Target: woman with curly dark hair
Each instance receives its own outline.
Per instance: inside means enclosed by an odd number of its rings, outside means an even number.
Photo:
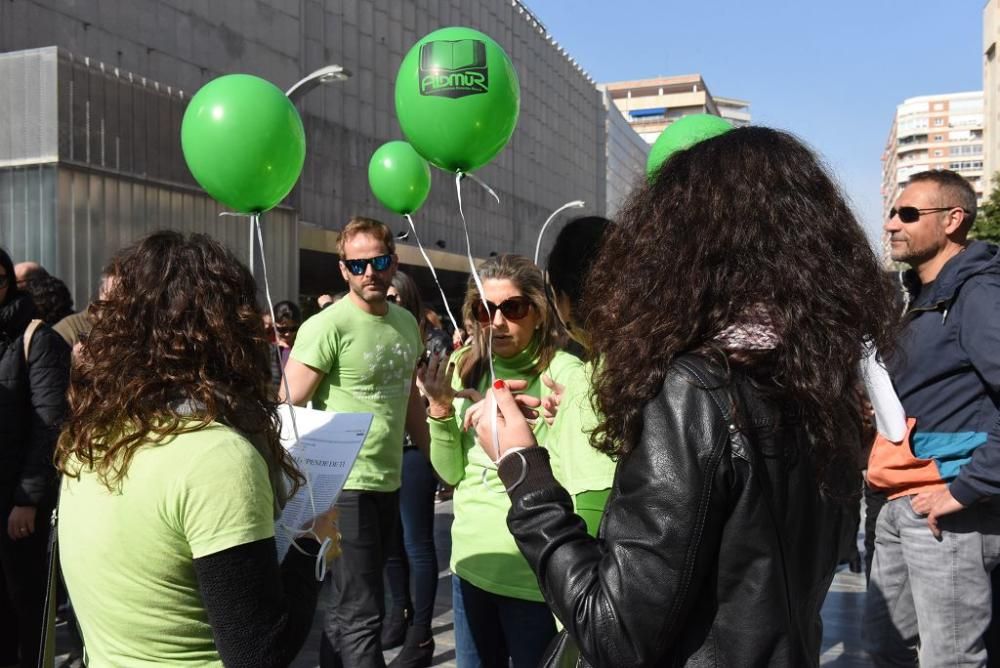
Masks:
[[[820,608],[836,567],[842,524],[849,519],[848,500],[859,493],[860,415],[853,392],[864,341],[891,351],[895,319],[891,287],[847,203],[811,152],[789,134],[753,127],[734,130],[674,155],[650,183],[637,190],[608,233],[589,275],[585,297],[588,331],[597,362],[596,402],[601,421],[591,442],[619,462],[599,538],[589,536],[568,495],[552,477],[546,451],[534,446],[531,432],[507,385],[495,390],[501,412],[499,473],[513,502],[507,523],[538,577],[545,598],[576,643],[586,666],[722,665],[816,666],[821,642]],[[485,420],[477,430],[487,452],[496,452]]]
[[[320,584],[313,575],[319,542],[300,535],[279,568],[275,544],[275,516],[303,479],[279,441],[276,404],[270,401],[268,347],[252,275],[222,246],[205,236],[158,231],[113,258],[108,273],[116,278],[109,293],[90,306],[94,325],[75,367],[70,392],[70,418],[58,444],[57,465],[64,474],[58,529],[65,579],[82,629],[90,666],[178,665],[285,666],[294,658],[310,630]],[[337,539],[332,517],[327,512],[314,519],[312,537]]]
[[[64,318],[73,313],[73,300],[68,288],[61,279],[46,273],[29,278],[25,283],[23,290],[29,294],[38,312],[40,319],[48,325],[54,325]]]

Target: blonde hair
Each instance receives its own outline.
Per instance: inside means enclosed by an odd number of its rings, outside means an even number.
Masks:
[[[395,253],[395,239],[390,229],[383,223],[373,219],[362,217],[352,217],[339,236],[337,246],[339,256],[344,259],[346,243],[355,236],[361,234],[367,234],[383,242],[389,253]]]

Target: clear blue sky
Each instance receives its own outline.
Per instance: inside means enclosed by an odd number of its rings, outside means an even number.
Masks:
[[[863,225],[876,238],[881,224],[880,159],[897,105],[905,98],[922,95],[978,90],[982,88],[982,0],[688,0],[524,0],[529,8],[597,83],[700,72],[713,94],[750,100],[753,122],[794,132],[820,153],[848,194]]]

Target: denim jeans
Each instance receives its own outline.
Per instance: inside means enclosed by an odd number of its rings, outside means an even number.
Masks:
[[[400,515],[401,521],[398,533],[401,538],[396,544],[400,546],[389,558],[386,565],[386,573],[393,604],[399,611],[410,606],[410,584],[413,589],[413,625],[430,627],[432,621],[438,581],[438,562],[434,540],[435,494],[437,483],[432,466],[426,457],[416,448],[406,447],[404,451],[402,470],[402,486],[400,492]]]
[[[457,576],[453,576],[453,608],[455,623],[457,668],[507,668],[511,661],[513,668],[535,668],[539,663],[547,646],[556,633],[554,617],[545,603],[523,600],[491,593],[478,588]]]
[[[984,638],[992,616],[991,572],[1000,562],[1000,507],[995,503],[982,503],[939,519],[943,539],[935,540],[928,527],[926,518],[913,511],[908,497],[890,500],[879,514],[876,532],[876,547],[867,596],[863,631],[865,646],[877,666],[987,666],[987,654]]]
[[[380,643],[381,624],[384,613],[383,571],[386,555],[391,551],[399,517],[399,492],[390,493],[344,490],[335,504],[339,511],[338,523],[341,536],[342,555],[332,564],[331,605],[326,614],[320,650],[320,665],[324,668],[348,667],[353,668],[384,668],[385,664]]]

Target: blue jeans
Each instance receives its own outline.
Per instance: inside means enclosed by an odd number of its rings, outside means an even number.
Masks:
[[[991,620],[992,610],[991,573],[1000,562],[1000,506],[995,503],[980,503],[938,520],[943,535],[940,541],[934,538],[925,519],[913,510],[908,496],[888,501],[880,512],[877,523],[875,550],[867,596],[863,630],[865,646],[876,666],[909,666],[927,668],[942,666],[987,666],[987,654],[984,637]]]
[[[514,668],[535,668],[539,663],[548,644],[556,634],[554,617],[545,603],[530,601],[503,596],[484,591],[453,575],[453,609],[455,625],[456,657],[458,668],[508,668],[510,660]]]
[[[434,540],[434,502],[437,483],[431,464],[419,450],[407,447],[404,451],[402,469],[402,485],[400,491],[400,528],[403,550],[398,549],[389,558],[386,565],[386,573],[394,607],[400,610],[410,607],[410,584],[413,584],[413,612],[412,623],[417,626],[431,627],[438,582],[438,562]]]

